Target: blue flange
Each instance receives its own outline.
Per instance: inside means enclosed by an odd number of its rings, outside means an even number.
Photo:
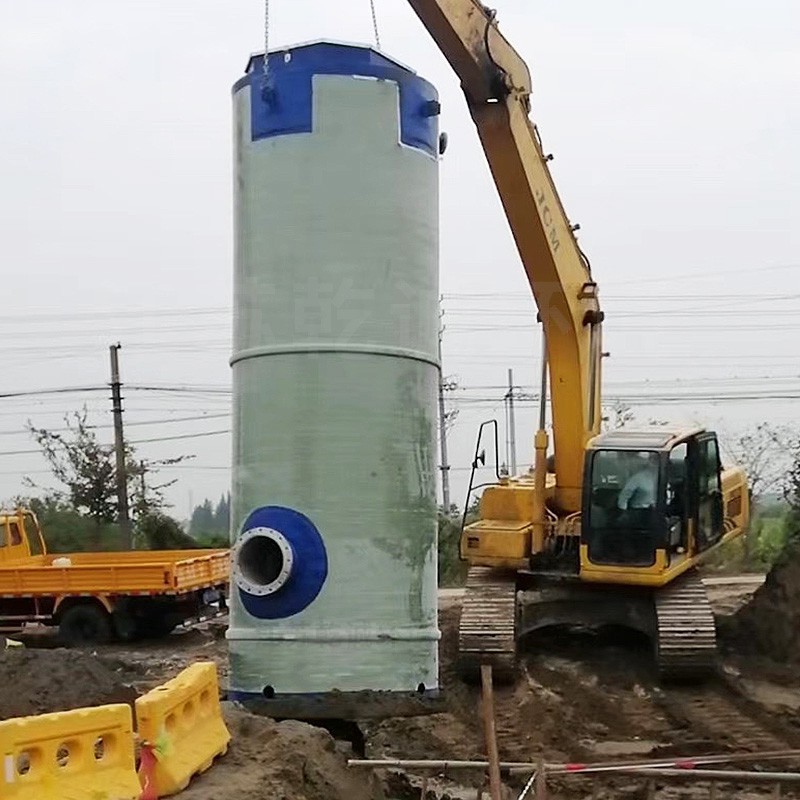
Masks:
[[[283,585],[276,591],[267,595],[258,596],[238,587],[240,600],[247,613],[260,619],[280,619],[292,616],[304,610],[316,599],[326,580],[328,569],[328,560],[323,540],[318,530],[308,517],[293,509],[277,506],[265,506],[252,511],[242,527],[242,535],[253,528],[269,528],[281,534],[290,545],[293,557],[290,574]]]

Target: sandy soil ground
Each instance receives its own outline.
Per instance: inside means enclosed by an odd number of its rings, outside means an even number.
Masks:
[[[752,614],[737,613],[753,593],[767,591],[754,580],[744,584],[725,582],[709,586],[723,636],[724,666],[719,679],[700,688],[658,687],[652,674],[647,643],[627,636],[556,632],[529,641],[516,685],[496,688],[498,740],[502,760],[564,762],[800,747],[800,669],[787,663],[774,663],[765,653],[741,646],[745,622],[752,623]],[[420,798],[420,776],[347,769],[346,757],[354,755],[348,742],[335,741],[327,731],[295,721],[276,723],[226,705],[225,714],[234,739],[229,753],[179,797],[189,800],[282,800],[367,800]],[[223,621],[214,621],[194,630],[175,633],[161,642],[106,646],[90,652],[47,649],[48,636],[28,637],[29,649],[0,653],[0,718],[114,701],[128,701],[197,660],[216,661],[223,686],[228,672]],[[362,724],[367,757],[478,759],[484,755],[477,689],[461,684],[453,670],[459,609],[459,596],[445,596],[440,615],[442,634],[442,682],[447,710],[435,715]],[[442,774],[430,780],[428,799],[475,797],[483,776]],[[551,788],[555,797],[574,798],[592,795],[586,779],[554,779]],[[605,781],[598,796],[641,797],[641,780]],[[706,797],[707,789],[662,787],[657,797]],[[525,778],[507,777],[507,793],[515,798]],[[758,797],[759,792],[729,796]]]

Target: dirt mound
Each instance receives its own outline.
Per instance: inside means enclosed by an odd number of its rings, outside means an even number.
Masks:
[[[800,533],[797,533],[788,543],[780,557],[768,574],[764,585],[757,590],[750,602],[737,612],[726,629],[729,638],[734,639],[738,650],[761,653],[774,661],[800,663]]]
[[[598,750],[599,743],[617,747],[619,754],[638,753],[647,741],[660,746],[662,733],[667,724],[655,701],[654,677],[649,668],[649,652],[629,643],[587,634],[583,636],[560,633],[547,640],[540,638],[527,643],[527,652],[523,657],[518,681],[512,686],[496,686],[494,691],[498,744],[502,760],[531,761],[542,755],[556,761],[596,759],[606,755]],[[368,757],[482,759],[485,751],[480,713],[480,688],[464,684],[454,671],[459,608],[450,608],[440,611],[442,683],[447,709],[445,713],[424,717],[386,720],[365,731]]]
[[[369,772],[348,769],[344,755],[339,752],[333,738],[325,730],[297,721],[276,722],[267,718],[259,717],[233,706],[226,706],[224,713],[232,738],[229,752],[215,763],[211,770],[194,780],[188,789],[179,795],[180,800],[293,800],[382,800],[383,795],[376,778]]]
[[[49,650],[35,650],[20,648],[0,650],[0,719],[66,710],[115,702],[133,702],[137,693],[126,683],[126,670],[122,665],[107,661],[84,651],[59,649]]]

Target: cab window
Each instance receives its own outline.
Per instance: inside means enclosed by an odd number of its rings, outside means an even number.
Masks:
[[[674,553],[685,552],[688,544],[688,517],[689,513],[688,492],[689,463],[688,458],[688,444],[684,442],[670,450],[667,466],[666,487],[666,511],[668,531],[668,554]]]
[[[10,542],[11,546],[19,546],[22,542],[22,537],[20,529],[19,523],[15,521],[11,521],[9,524],[9,534]]]
[[[624,511],[650,508],[656,505],[658,486],[659,460],[657,453],[646,451],[608,451],[599,450],[594,457],[592,475],[592,485],[593,501],[597,500],[598,504],[610,510]],[[619,521],[619,514],[614,514],[614,523]]]
[[[700,480],[699,491],[701,496],[709,497],[720,491],[719,468],[720,462],[718,448],[718,444],[716,439],[708,439],[700,442]]]
[[[656,550],[663,538],[664,525],[661,496],[660,455],[653,451],[599,450],[593,454],[591,463],[589,509],[587,523],[584,527],[584,540],[588,545],[590,560],[596,563],[644,566],[654,563]]]
[[[37,556],[43,554],[42,542],[38,533],[38,526],[34,525],[28,527],[28,545],[31,556]]]
[[[717,440],[713,435],[697,441],[697,461],[695,482],[697,494],[697,547],[702,551],[716,542],[723,535],[723,526],[722,499],[720,477],[720,460]]]

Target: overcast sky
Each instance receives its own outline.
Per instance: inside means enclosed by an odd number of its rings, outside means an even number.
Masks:
[[[108,379],[108,345],[120,339],[129,435],[133,440],[211,434],[139,445],[149,458],[194,453],[194,462],[169,473],[179,480],[171,493],[177,516],[186,516],[191,503],[227,490],[230,446],[227,391],[232,264],[231,85],[241,74],[249,54],[263,48],[263,5],[255,0],[70,0],[0,0],[0,234],[3,392],[103,385]],[[799,394],[800,201],[800,8],[791,0],[636,3],[619,0],[496,0],[502,30],[531,66],[534,83],[533,116],[540,127],[563,200],[590,258],[606,312],[606,395],[632,397],[640,417],[697,421],[732,433],[763,419],[792,421],[797,403],[778,397]],[[494,415],[503,419],[502,388],[511,367],[521,391],[532,391],[538,375],[538,340],[528,287],[456,78],[404,0],[376,0],[382,48],[432,81],[441,93],[450,146],[441,168],[441,282],[445,300],[444,371],[460,385],[448,397],[459,414],[450,434],[456,498],[460,503],[477,422]],[[97,425],[109,425],[107,392],[0,399],[0,498],[18,493],[24,473],[46,482],[40,457],[22,452],[34,446],[21,428],[29,417],[39,425],[57,425],[64,412],[87,404]],[[369,0],[272,0],[271,47],[322,38],[371,43]],[[523,404],[517,419],[519,466],[529,463],[534,409]],[[132,387],[165,386],[192,388],[170,394]],[[682,404],[663,404],[683,392],[692,396]],[[742,395],[770,394],[761,401],[734,399]],[[735,396],[713,403],[707,396]]]

